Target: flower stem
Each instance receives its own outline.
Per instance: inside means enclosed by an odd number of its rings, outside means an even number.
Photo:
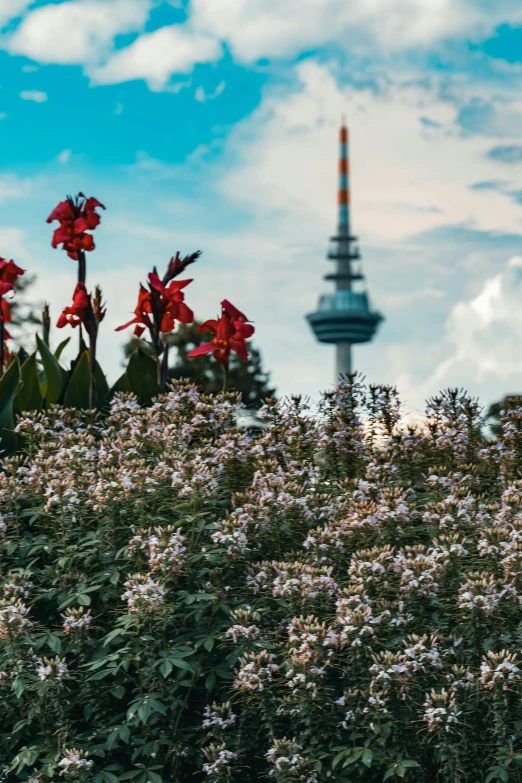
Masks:
[[[95,374],[96,366],[96,340],[97,336],[95,332],[94,335],[90,336],[89,345],[90,378],[89,403],[90,410],[97,408],[97,399],[96,378]]]
[[[78,282],[85,284],[86,278],[86,260],[85,253],[82,249],[77,251],[78,259]]]
[[[228,366],[223,368],[223,382],[222,393],[226,393],[228,389],[228,382],[229,370]]]
[[[42,313],[43,340],[48,347],[50,344],[50,319],[49,304],[45,303]]]
[[[161,364],[160,377],[160,385],[163,391],[165,392],[168,378],[168,359],[169,345],[164,343],[164,348],[162,360]]]
[[[0,321],[0,379],[3,375],[4,369],[4,350],[5,340],[4,321],[3,316]]]
[[[90,377],[89,400],[89,407],[91,410],[96,409],[97,405],[96,370],[96,351],[98,328],[98,322],[94,311],[91,304],[88,319],[85,325],[89,338],[89,359]]]

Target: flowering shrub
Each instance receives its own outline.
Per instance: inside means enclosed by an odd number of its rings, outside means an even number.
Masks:
[[[25,451],[4,461],[0,475],[0,758],[4,780],[166,783],[244,781],[375,783],[390,779],[434,781],[520,781],[522,763],[522,597],[522,408],[505,412],[499,441],[484,441],[478,404],[454,391],[429,402],[424,429],[404,426],[394,390],[362,386],[352,377],[326,396],[314,417],[300,398],[265,407],[266,429],[256,437],[233,426],[235,399],[229,394],[209,398],[182,381],[146,409],[131,394],[116,394],[105,420],[93,412],[57,407],[25,415],[16,426]]]

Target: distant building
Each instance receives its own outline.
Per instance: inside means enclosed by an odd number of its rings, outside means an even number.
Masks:
[[[335,271],[325,276],[324,280],[332,280],[335,284],[335,292],[320,295],[317,310],[306,317],[318,341],[336,345],[336,357],[335,378],[336,382],[340,375],[353,371],[352,358],[352,345],[371,341],[383,316],[371,308],[368,293],[363,284],[364,278],[361,269],[359,248],[353,244],[357,241],[357,237],[351,235],[349,207],[350,203],[348,137],[348,131],[344,121],[340,131],[339,184],[338,199],[339,216],[337,234],[331,238],[332,246],[326,258],[335,262]],[[358,283],[361,290],[354,290],[354,283]]]

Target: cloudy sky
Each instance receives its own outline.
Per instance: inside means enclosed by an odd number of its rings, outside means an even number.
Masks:
[[[351,141],[352,223],[360,242],[372,301],[386,318],[373,344],[355,349],[355,365],[372,381],[397,384],[409,408],[419,408],[424,398],[447,386],[465,386],[486,403],[522,388],[522,7],[519,0],[207,0],[35,0],[0,0],[0,255],[11,257],[39,277],[32,296],[50,301],[55,319],[73,293],[75,266],[62,251],[52,251],[46,216],[64,194],[81,190],[102,200],[108,208],[96,233],[97,250],[89,256],[88,284],[102,283],[108,308],[101,339],[102,361],[116,377],[124,336],[113,331],[135,307],[137,285],[154,263],[162,269],[174,251],[204,250],[186,297],[200,319],[217,315],[219,301],[226,295],[256,322],[256,338],[280,393],[303,392],[314,396],[333,382],[333,348],[316,344],[304,318],[330,284],[325,283],[327,239],[336,226],[337,131],[341,114],[347,114]]]

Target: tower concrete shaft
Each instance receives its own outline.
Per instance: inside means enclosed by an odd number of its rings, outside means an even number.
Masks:
[[[338,217],[337,234],[330,239],[334,244],[327,257],[335,263],[335,271],[324,278],[335,283],[335,293],[320,295],[318,309],[306,317],[318,341],[336,345],[335,381],[338,382],[340,374],[352,373],[352,344],[371,341],[379,324],[383,319],[380,313],[371,310],[366,291],[353,291],[353,283],[365,280],[359,266],[353,266],[361,261],[359,251],[355,244],[358,238],[351,234],[350,215],[350,172],[348,147],[349,141],[348,129],[343,121],[339,134],[340,150],[338,168],[339,177],[338,190]]]
[[[338,209],[338,249],[336,290],[352,290],[350,247],[350,200],[348,130],[343,123],[339,132],[339,143],[340,147],[339,162]],[[341,375],[352,372],[352,343],[343,341],[336,344],[336,362],[335,377],[336,383]]]
[[[344,375],[352,372],[352,343],[343,341],[336,344],[336,361],[335,380],[337,381],[340,375]]]

